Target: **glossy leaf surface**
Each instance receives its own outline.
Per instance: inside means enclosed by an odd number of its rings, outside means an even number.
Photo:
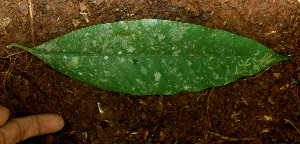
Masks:
[[[257,42],[222,30],[212,29],[197,25],[166,20],[145,19],[133,21],[124,21],[113,23],[101,24],[74,31],[33,48],[29,48],[16,44],[9,45],[8,48],[15,47],[21,48],[31,53],[58,71],[67,75],[72,78],[97,87],[106,90],[135,95],[167,95],[176,94],[182,92],[197,92],[207,88],[225,85],[242,77],[254,75],[267,67],[280,61],[289,59],[288,57],[280,56],[263,45]]]

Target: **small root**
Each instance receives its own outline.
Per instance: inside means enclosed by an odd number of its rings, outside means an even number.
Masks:
[[[204,94],[202,91],[202,94],[196,94],[200,96],[197,97],[197,102],[202,96],[207,94],[208,90],[205,90]]]
[[[221,138],[222,139],[226,140],[227,141],[248,141],[255,140],[258,138],[253,137],[239,138],[230,137],[224,136],[214,132],[208,131],[208,133]]]
[[[295,126],[293,122],[287,119],[284,119],[286,123],[288,123],[292,125],[299,134],[300,132],[300,130]]]
[[[22,53],[25,53],[25,51],[21,51],[21,52],[14,53],[4,57],[1,57],[1,59],[11,59],[12,56],[18,55]],[[7,50],[6,52],[8,53]]]

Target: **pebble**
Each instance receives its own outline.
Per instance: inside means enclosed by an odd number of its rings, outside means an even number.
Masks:
[[[204,12],[201,16],[203,20],[207,21],[210,16],[209,14],[205,12],[205,14]]]
[[[156,19],[160,19],[164,20],[166,18],[162,15],[158,15],[156,18]]]
[[[293,79],[292,78],[292,82],[295,84],[299,84],[299,82],[297,80]]]
[[[172,12],[179,12],[179,8],[177,7],[175,8],[174,9],[173,7]]]

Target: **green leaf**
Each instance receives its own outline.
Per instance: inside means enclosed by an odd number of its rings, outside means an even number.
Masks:
[[[221,30],[207,28],[202,26],[191,24],[165,20],[147,19],[142,20],[128,21],[122,21],[113,23],[101,24],[74,31],[33,48],[29,48],[16,44],[10,44],[7,48],[18,47],[31,53],[58,71],[67,75],[72,78],[105,90],[113,91],[135,95],[170,95],[182,92],[197,92],[207,88],[225,85],[238,79],[244,76],[250,76],[255,74],[273,64],[289,58],[277,54],[258,42]]]

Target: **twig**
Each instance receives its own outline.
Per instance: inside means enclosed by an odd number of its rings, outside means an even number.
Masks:
[[[34,23],[32,11],[32,4],[31,0],[28,0],[29,4],[29,9],[30,17],[30,21],[31,33],[32,45],[35,46],[35,42],[34,27]]]
[[[215,88],[213,88],[210,93],[207,100],[207,115],[210,128],[211,127],[212,127],[210,120],[209,111],[209,100],[214,89]]]
[[[212,134],[221,138],[222,139],[229,141],[246,141],[255,140],[258,138],[253,137],[239,138],[230,137],[224,136],[214,132],[208,131],[209,134]]]
[[[157,113],[160,117],[163,110],[163,100],[164,96],[162,95],[160,95],[158,99],[157,109]]]

